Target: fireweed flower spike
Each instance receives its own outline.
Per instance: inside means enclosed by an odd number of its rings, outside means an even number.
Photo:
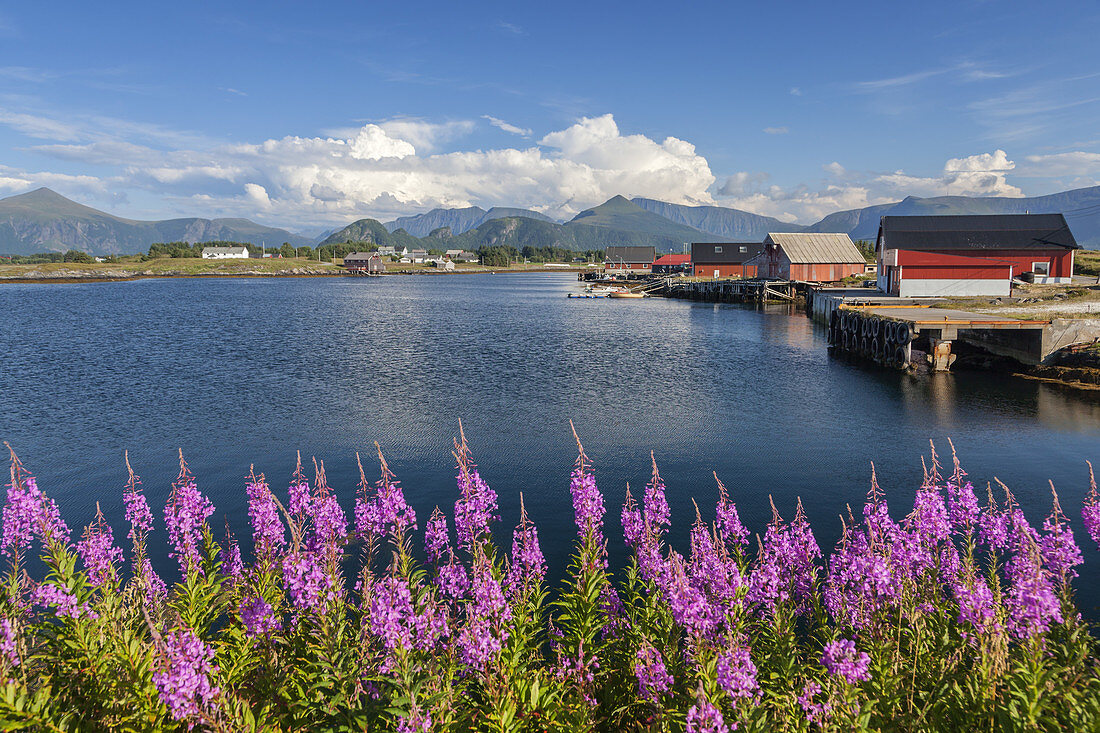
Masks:
[[[250,473],[246,481],[246,491],[248,498],[248,513],[253,533],[255,552],[262,561],[273,561],[286,545],[285,529],[273,494],[262,473],[258,476],[254,473],[254,468],[250,466]]]
[[[92,584],[98,587],[116,579],[116,564],[122,557],[122,550],[115,546],[111,529],[106,522],[97,501],[97,511],[95,521],[86,527],[82,540],[77,543],[77,549],[87,570]]]
[[[125,507],[125,517],[131,527],[129,535],[135,545],[143,545],[147,536],[153,529],[153,516],[147,500],[140,488],[140,478],[134,472],[128,459],[128,452],[124,452],[124,459],[128,474],[128,479],[123,492],[123,500]]]
[[[857,650],[854,642],[848,639],[840,639],[826,645],[821,660],[822,665],[827,669],[830,674],[844,679],[849,684],[854,684],[871,679],[868,671],[870,659],[866,653]]]
[[[45,544],[54,541],[68,542],[69,529],[62,519],[57,504],[39,490],[34,476],[25,471],[11,447],[5,443],[11,455],[11,481],[7,488],[7,501],[2,512],[2,536],[0,540],[0,547],[14,559],[24,550],[29,547],[33,538],[37,537]]]
[[[455,503],[454,514],[455,526],[459,546],[472,554],[476,545],[487,536],[491,522],[498,519],[496,512],[498,507],[496,494],[481,478],[473,461],[460,423],[460,438],[454,441],[454,454],[457,464],[458,474],[456,478],[461,498]]]
[[[1087,532],[1094,543],[1100,548],[1100,496],[1097,491],[1097,486],[1091,462],[1088,462],[1090,478],[1090,490],[1086,498],[1082,511],[1082,520]]]
[[[210,676],[219,672],[218,667],[213,664],[214,651],[189,629],[185,627],[166,633],[160,640],[160,669],[151,677],[161,699],[176,720],[193,724],[205,718],[220,690],[211,684]]]
[[[716,524],[719,535],[729,550],[733,551],[739,546],[748,545],[749,532],[740,521],[736,505],[729,498],[726,488],[715,472],[712,472],[719,489],[719,497],[716,507]]]
[[[214,505],[198,490],[194,477],[189,470],[180,449],[179,454],[180,472],[174,484],[171,495],[165,509],[165,522],[173,549],[169,556],[178,561],[184,579],[192,569],[202,574],[198,545],[201,539],[201,528],[214,511]]]
[[[537,587],[542,583],[547,569],[544,557],[539,544],[537,528],[528,518],[521,493],[520,497],[521,509],[521,516],[519,524],[514,531],[511,560],[511,564],[506,583],[512,596],[517,595],[526,589]]]
[[[1062,512],[1057,494],[1052,481],[1050,484],[1053,497],[1053,506],[1051,515],[1044,521],[1043,528],[1044,533],[1039,542],[1044,564],[1048,571],[1064,585],[1078,575],[1075,568],[1083,563],[1083,556],[1075,540],[1067,519]]]
[[[590,471],[588,459],[574,427],[573,432],[578,444],[578,456],[571,476],[570,491],[572,496],[576,523],[580,536],[592,535],[601,545],[603,540],[602,529],[603,516],[605,512],[602,494],[598,490],[594,476]]]

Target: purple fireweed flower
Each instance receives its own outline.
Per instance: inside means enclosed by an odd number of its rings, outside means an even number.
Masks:
[[[1002,551],[1007,548],[1009,539],[1008,515],[999,508],[992,494],[992,490],[988,489],[988,502],[980,511],[978,518],[978,532],[977,537],[979,546],[983,546],[992,551]]]
[[[721,621],[721,613],[710,602],[704,592],[692,584],[687,574],[683,557],[673,551],[657,583],[673,617],[679,625],[689,632],[703,636],[709,636],[716,630]]]
[[[308,511],[312,498],[312,494],[309,486],[307,482],[303,480],[298,480],[291,483],[288,489],[288,510],[290,514],[300,517],[305,516]]]
[[[153,530],[153,515],[147,500],[145,496],[140,489],[140,481],[136,475],[132,475],[131,479],[123,493],[123,500],[125,507],[125,518],[129,523],[131,528],[128,534],[132,541],[136,542],[140,541]]]
[[[479,670],[485,669],[496,660],[509,636],[509,632],[506,622],[512,618],[512,613],[500,584],[494,577],[487,563],[483,562],[474,567],[470,590],[471,602],[468,606],[466,623],[457,639],[460,658],[467,667]]]
[[[854,642],[848,639],[841,639],[829,643],[825,646],[821,662],[831,675],[841,677],[849,684],[853,684],[870,679],[869,669],[870,657],[865,653],[858,651]]]
[[[802,692],[797,699],[809,722],[823,727],[832,711],[832,705],[827,699],[818,703],[814,698],[822,691],[820,684],[810,679],[804,686]]]
[[[201,573],[198,545],[201,539],[201,529],[207,518],[213,514],[214,506],[198,489],[193,480],[188,480],[182,483],[177,482],[165,508],[165,521],[173,551],[168,555],[179,563],[184,579],[192,568]]]
[[[980,511],[972,484],[968,481],[959,486],[950,481],[946,483],[947,491],[947,503],[949,519],[956,533],[961,536],[969,536],[978,525]]]
[[[449,625],[445,610],[430,600],[419,609],[415,609],[410,587],[404,579],[389,577],[374,585],[371,597],[369,619],[371,633],[378,638],[384,648],[391,652],[398,649],[430,651],[443,639],[449,635]]]
[[[615,638],[623,631],[629,629],[631,625],[626,609],[613,585],[609,583],[605,585],[601,591],[600,600],[600,609],[604,620],[601,634],[603,638]]]
[[[166,585],[153,569],[150,561],[146,558],[142,562],[139,575],[141,585],[145,591],[146,604],[155,606],[164,602],[167,598],[168,590]]]
[[[886,554],[890,548],[882,542],[877,549],[872,547],[867,531],[862,528],[853,529],[846,527],[844,538],[828,560],[828,570],[824,588],[824,605],[834,619],[855,629],[862,629],[869,625],[877,613],[891,604],[899,593],[898,585],[891,570],[889,558]]]
[[[111,529],[107,524],[97,504],[96,521],[86,527],[82,540],[75,545],[88,571],[89,579],[94,586],[100,587],[116,577],[116,564],[122,557],[122,550],[114,545]]]
[[[389,469],[387,464],[379,449],[379,456],[381,467],[381,478],[374,486],[373,496],[361,496],[356,505],[356,532],[365,542],[372,538],[391,534],[395,541],[408,530],[417,528],[415,512],[406,502],[400,483]]]
[[[255,552],[260,559],[269,560],[274,558],[286,544],[285,529],[273,494],[263,475],[250,474],[246,486],[248,501],[248,513],[252,529]]]
[[[760,694],[760,689],[757,680],[757,669],[751,658],[750,648],[743,646],[737,646],[731,650],[721,653],[716,661],[715,672],[716,680],[721,688],[734,700],[745,698],[757,698]]]
[[[222,564],[222,572],[230,581],[232,585],[236,585],[243,578],[244,572],[244,565],[239,544],[231,538],[225,562]]]
[[[668,691],[674,682],[673,678],[668,672],[662,655],[653,647],[646,643],[639,651],[634,661],[634,672],[637,682],[639,697],[654,702],[658,702],[662,694]]]
[[[454,517],[458,546],[472,552],[475,544],[488,534],[490,523],[497,519],[497,495],[480,476],[477,470],[470,465],[460,465],[457,480],[461,498],[455,503]]]
[[[1028,638],[1045,633],[1051,622],[1062,622],[1061,606],[1055,592],[1049,570],[1043,564],[1041,551],[1033,530],[1018,527],[1012,533],[1011,548],[1012,556],[1005,565],[1005,575],[1009,585],[1005,595],[1005,605],[1009,631],[1017,638]],[[1016,523],[1027,523],[1022,518],[1022,512],[1017,511],[1020,516]]]
[[[307,539],[307,547],[321,551],[331,558],[338,555],[346,543],[347,537],[347,521],[346,516],[334,495],[315,496],[310,506],[309,513],[312,520],[312,531]]]
[[[524,589],[537,587],[545,577],[547,566],[539,542],[537,528],[527,517],[525,509],[521,509],[521,521],[514,531],[511,560],[511,564],[506,583],[511,594],[519,593]]]
[[[212,663],[215,652],[189,629],[184,628],[164,634],[159,671],[153,674],[153,681],[161,700],[168,708],[175,719],[193,724],[221,692],[211,684],[210,675],[217,673],[219,668]]]
[[[426,523],[424,544],[426,557],[433,564],[439,563],[450,550],[449,532],[447,518],[437,506]]]
[[[698,518],[691,530],[691,558],[686,570],[692,584],[703,591],[718,613],[726,615],[731,614],[740,604],[739,591],[745,582],[735,561],[726,554],[724,543],[720,546],[710,528]]]
[[[749,581],[748,600],[769,612],[774,612],[777,605],[793,599],[797,613],[807,612],[817,581],[816,560],[821,557],[821,551],[806,519],[799,499],[796,516],[790,525],[784,525],[773,504],[773,521],[766,532],[761,551],[752,570]]]
[[[645,487],[643,498],[644,514],[645,522],[653,534],[660,537],[670,525],[671,515],[666,496],[665,485],[659,474],[653,453],[651,451],[651,458],[653,470],[651,480]]]
[[[735,504],[729,500],[725,485],[713,473],[719,488],[719,497],[716,507],[716,527],[719,536],[731,551],[734,547],[747,544],[749,535],[747,528],[742,524]]]
[[[996,601],[986,580],[975,573],[970,565],[965,571],[958,575],[950,584],[952,592],[959,607],[958,620],[960,624],[968,624],[979,634],[998,630]]]
[[[598,540],[602,540],[602,522],[605,511],[602,494],[598,490],[594,475],[585,469],[584,463],[579,458],[577,467],[572,471],[570,488],[575,514],[575,521],[581,536],[592,533]]]
[[[452,556],[450,562],[440,567],[435,582],[436,586],[444,596],[456,601],[465,598],[469,590],[470,580],[466,568],[456,562]]]
[[[248,637],[269,636],[273,631],[281,630],[282,625],[274,610],[263,597],[255,596],[242,599],[239,609],[239,615],[244,626]]]
[[[14,667],[19,666],[21,660],[19,656],[18,649],[17,628],[8,617],[0,617],[0,653],[10,666]]]
[[[1082,520],[1088,534],[1094,543],[1100,548],[1100,495],[1097,491],[1097,486],[1091,462],[1089,463],[1090,483],[1090,490],[1086,497],[1082,510]]]
[[[948,539],[951,527],[947,508],[938,489],[921,487],[916,494],[913,511],[908,520],[909,528],[920,541],[927,546]]]
[[[0,548],[11,555],[18,553],[30,546],[31,540],[38,536],[44,543],[56,539],[67,542],[70,530],[61,518],[59,510],[55,502],[40,491],[33,476],[23,476],[22,481],[7,485],[7,500],[2,513],[3,532],[0,541]]]
[[[52,583],[42,583],[35,588],[31,596],[33,603],[46,608],[53,608],[57,617],[79,618],[85,616],[92,618],[98,617],[86,603],[82,604],[78,602],[77,598],[68,590]]]
[[[637,548],[645,533],[645,524],[640,510],[630,493],[628,484],[626,497],[621,514],[621,520],[625,541],[629,546]]]
[[[1043,528],[1044,533],[1039,542],[1039,546],[1045,566],[1055,578],[1066,584],[1078,575],[1075,568],[1083,563],[1083,556],[1075,540],[1066,518],[1061,509],[1057,494],[1051,484],[1053,496],[1053,507],[1051,515],[1044,521]]]
[[[303,550],[296,553],[289,553],[282,559],[283,577],[283,585],[295,608],[300,611],[319,611],[328,600],[334,599],[338,596],[336,584],[326,571],[324,558],[313,552]]]
[[[687,733],[728,733],[732,729],[726,723],[720,710],[701,694],[700,694],[693,706],[688,710],[685,729]]]
[[[397,733],[426,733],[433,730],[433,720],[428,712],[421,711],[418,707],[414,706],[407,716],[399,716],[397,720]]]

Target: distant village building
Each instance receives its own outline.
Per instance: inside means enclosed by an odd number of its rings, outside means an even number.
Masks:
[[[376,251],[381,256],[393,256],[397,254],[395,246],[379,246]]]
[[[653,264],[652,271],[655,274],[675,274],[683,272],[689,272],[691,267],[690,263],[691,257],[689,254],[666,254],[656,259]]]
[[[407,256],[412,263],[424,263],[428,258],[428,252],[424,249],[415,249],[410,251],[406,251]]]
[[[853,275],[863,275],[867,260],[846,233],[769,233],[764,242],[764,251],[760,259],[759,276],[775,279],[817,282],[835,282]]]
[[[212,246],[203,248],[201,255],[203,259],[246,259],[250,256],[247,247],[241,246]]]
[[[452,272],[455,268],[455,265],[453,261],[441,257],[428,260],[434,267]]]
[[[903,297],[954,295],[1006,296],[1011,294],[1011,279],[1022,277],[1041,283],[1067,283],[1072,281],[1075,251],[1079,247],[1062,214],[1002,214],[996,215],[922,216],[885,216],[881,218],[875,249],[878,262],[878,288],[888,294]]]
[[[757,266],[749,262],[764,251],[763,243],[734,242],[730,243],[691,243],[691,262],[692,274],[698,277],[722,278],[729,277],[740,277],[749,278],[757,276]]]
[[[465,263],[470,262],[476,262],[479,260],[477,253],[463,250],[447,250],[451,260],[455,262]],[[455,254],[449,254],[453,252]]]
[[[343,258],[343,266],[350,271],[371,274],[376,274],[385,272],[385,265],[381,255],[376,252],[356,252],[348,255]]]
[[[638,273],[651,273],[656,256],[655,246],[608,246],[605,251],[604,269],[608,272],[617,273],[633,272]]]

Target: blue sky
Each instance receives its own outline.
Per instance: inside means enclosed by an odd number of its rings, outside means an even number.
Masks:
[[[187,4],[9,4],[0,10],[0,196],[45,185],[91,205],[136,218],[243,216],[308,232],[367,216],[386,219],[439,206],[517,204],[564,218],[617,193],[741,208],[790,220],[812,221],[832,211],[920,195],[1032,195],[1100,183],[1100,5],[1094,2],[1032,3],[965,0],[921,3],[554,3],[457,3]]]

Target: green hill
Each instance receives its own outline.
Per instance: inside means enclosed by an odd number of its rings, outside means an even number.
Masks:
[[[246,219],[215,219],[187,218],[158,221],[145,221],[126,219],[77,203],[47,188],[41,188],[27,193],[0,199],[0,254],[27,254],[75,249],[98,255],[137,253],[145,251],[155,242],[180,241],[194,242],[215,241],[235,241],[259,244],[277,245],[288,242],[294,246],[309,244],[309,239],[282,229],[264,226]]]

